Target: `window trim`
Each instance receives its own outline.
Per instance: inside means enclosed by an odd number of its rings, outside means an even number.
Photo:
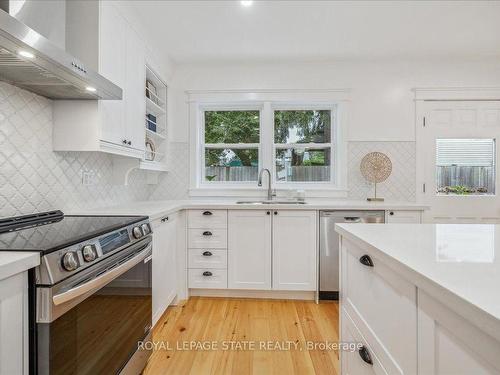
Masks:
[[[245,182],[205,182],[201,180],[204,157],[202,165],[201,153],[203,149],[204,120],[203,116],[205,110],[260,110],[260,129],[259,170],[267,166],[272,172],[272,186],[278,190],[278,195],[289,189],[306,190],[308,197],[338,197],[343,198],[347,197],[347,144],[344,134],[344,129],[348,127],[348,117],[350,102],[349,90],[340,89],[324,90],[262,90],[258,91],[232,90],[186,91],[189,109],[189,122],[190,174],[189,195],[193,197],[214,197],[218,196],[233,197],[262,197],[266,192],[253,181]],[[333,125],[331,147],[333,147],[331,169],[336,168],[331,176],[332,180],[323,182],[276,182],[274,159],[274,109],[329,109],[337,111]],[[315,144],[322,147],[326,144]]]

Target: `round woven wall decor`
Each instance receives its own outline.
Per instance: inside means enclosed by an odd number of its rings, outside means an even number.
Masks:
[[[386,180],[390,175],[392,171],[392,163],[390,159],[386,154],[379,152],[371,152],[364,156],[362,160],[361,159],[360,169],[363,176],[367,181],[374,183],[380,183]]]

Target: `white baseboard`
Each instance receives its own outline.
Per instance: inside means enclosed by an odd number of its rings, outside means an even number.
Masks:
[[[218,297],[241,298],[271,299],[307,300],[315,300],[315,291],[284,291],[262,290],[245,290],[223,289],[189,289],[189,295],[192,296]]]

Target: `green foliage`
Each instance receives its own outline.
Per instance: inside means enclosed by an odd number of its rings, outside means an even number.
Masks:
[[[205,143],[260,143],[260,126],[259,111],[205,111]],[[234,160],[240,161],[242,166],[251,166],[253,161],[258,160],[257,149],[250,149],[242,150],[234,149],[235,158],[226,162],[228,165]],[[206,166],[221,165],[221,161],[227,153],[227,150],[207,150],[206,155]]]
[[[290,131],[294,129],[298,138],[297,143],[329,143],[331,135],[331,111],[327,110],[287,110],[285,111],[275,111],[274,118],[275,143],[290,143]]]

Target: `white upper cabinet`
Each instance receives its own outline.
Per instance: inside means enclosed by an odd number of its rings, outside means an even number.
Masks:
[[[230,210],[228,214],[228,287],[234,289],[252,289],[267,290],[271,289],[271,229],[272,219],[270,210]]]
[[[127,139],[131,141],[133,147],[142,150],[145,148],[145,121],[144,114],[146,110],[146,104],[144,100],[144,89],[146,78],[146,68],[145,47],[140,38],[131,28],[127,28],[126,51],[126,82],[123,87],[126,96],[125,101],[127,105],[125,109],[125,119]]]
[[[123,100],[105,100],[97,101],[63,100],[54,102],[54,119],[53,146],[55,151],[100,151],[143,159],[145,144],[145,118],[144,88],[146,71],[145,56],[145,46],[140,38],[111,2],[99,1],[75,1],[67,3],[66,48],[69,52],[77,56],[88,66],[96,70],[105,77],[123,89]]]
[[[127,80],[127,69],[128,63],[126,47],[127,26],[125,21],[116,11],[111,5],[102,4],[99,20],[100,31],[99,36],[99,73],[123,89],[123,97],[122,101],[116,100],[102,101],[98,103],[99,109],[101,113],[101,140],[116,144],[121,144],[126,139],[125,104],[130,93],[126,86]]]
[[[317,216],[315,211],[287,210],[273,211],[273,289],[278,290],[292,290],[313,291],[317,290]]]

